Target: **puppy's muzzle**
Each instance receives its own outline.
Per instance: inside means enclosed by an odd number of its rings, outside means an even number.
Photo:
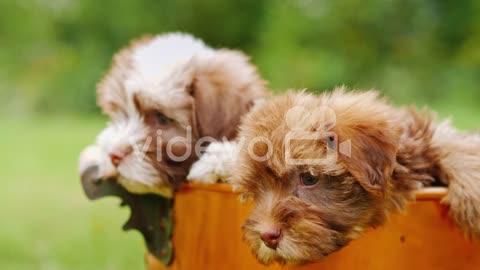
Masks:
[[[274,228],[269,228],[265,230],[260,233],[260,237],[266,246],[270,248],[275,250],[277,247],[282,237],[282,230],[279,228],[272,227]]]

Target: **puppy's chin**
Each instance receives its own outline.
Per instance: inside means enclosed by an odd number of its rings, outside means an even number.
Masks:
[[[276,262],[280,264],[304,264],[316,261],[338,250],[347,244],[352,239],[346,239],[344,234],[329,227],[321,218],[321,214],[315,210],[293,200],[287,199],[276,206],[272,212],[272,216],[282,231],[282,237],[276,249],[271,249],[264,244],[260,237],[260,228],[266,223],[261,214],[253,213],[251,217],[243,227],[244,239],[250,247],[257,260],[266,265],[268,265]]]
[[[151,185],[143,183],[133,178],[127,178],[122,175],[121,175],[117,178],[119,183],[129,191],[129,192],[139,194],[156,194],[162,196],[162,197],[171,198],[173,197],[173,190],[171,187],[164,185],[154,186],[152,187]]]
[[[275,262],[283,265],[289,263],[282,257],[280,253],[280,249],[283,244],[280,244],[278,248],[275,250],[268,247],[260,240],[258,233],[251,231],[249,232],[245,232],[244,237],[246,241],[249,245],[251,249],[253,254],[259,262],[265,265],[269,265]]]
[[[117,167],[118,175],[117,181],[130,192],[138,194],[145,194],[152,193],[171,198],[173,195],[173,189],[168,183],[168,174],[157,171],[149,159],[146,157],[142,160],[136,160],[133,155],[122,162],[118,168]]]
[[[265,265],[269,265],[276,262],[282,265],[286,264],[301,265],[317,261],[341,248],[347,243],[338,246],[335,242],[335,237],[328,236],[330,234],[317,235],[314,239],[310,238],[302,238],[294,236],[299,233],[288,229],[276,249],[272,249],[266,246],[262,241],[258,232],[244,228],[244,238],[258,261]]]
[[[135,155],[131,155],[124,160],[117,168],[118,176],[117,181],[130,192],[138,194],[157,194],[161,196],[171,198],[173,195],[173,189],[169,183],[167,173],[157,170],[148,156],[141,158],[136,157]]]

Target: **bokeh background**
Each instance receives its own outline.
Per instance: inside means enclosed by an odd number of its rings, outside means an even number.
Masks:
[[[480,128],[480,1],[426,0],[263,0],[226,1],[222,0],[102,0],[24,0],[0,1],[0,152],[0,269],[142,269],[144,248],[140,234],[135,232],[123,233],[120,228],[128,215],[128,209],[119,209],[117,199],[104,199],[95,203],[88,202],[81,190],[77,173],[77,157],[81,149],[92,142],[105,121],[95,104],[95,86],[109,66],[113,54],[130,40],[146,33],[156,34],[171,31],[182,31],[194,34],[212,46],[241,49],[250,55],[271,88],[278,92],[291,88],[321,91],[342,85],[352,88],[379,89],[396,104],[427,105],[438,112],[441,118],[451,116],[455,125],[463,129]]]

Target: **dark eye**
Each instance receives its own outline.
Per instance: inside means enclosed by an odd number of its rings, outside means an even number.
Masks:
[[[319,178],[318,177],[313,175],[309,173],[304,173],[300,174],[300,180],[302,185],[307,186],[312,186],[316,184],[319,180]]]
[[[336,150],[335,149],[336,147],[335,138],[334,136],[328,136],[327,139],[327,144],[328,148]]]
[[[160,125],[167,125],[171,123],[172,121],[173,120],[169,118],[162,113],[158,112],[156,115],[157,123]]]

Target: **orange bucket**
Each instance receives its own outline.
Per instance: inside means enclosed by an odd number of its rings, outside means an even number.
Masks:
[[[147,269],[152,270],[170,269],[175,270],[217,270],[296,269],[302,270],[315,269],[341,270],[354,269],[402,270],[429,269],[441,270],[446,269],[480,269],[480,243],[466,240],[449,218],[445,206],[440,205],[439,201],[446,193],[446,188],[429,188],[416,192],[417,201],[408,205],[406,212],[392,216],[390,222],[384,226],[369,231],[361,238],[352,242],[344,248],[316,263],[300,266],[285,266],[275,265],[267,267],[257,262],[247,246],[242,240],[241,226],[249,213],[251,205],[239,203],[237,194],[231,191],[231,186],[225,184],[207,185],[190,183],[177,193],[174,206],[175,225],[174,238],[174,258],[171,265],[167,267],[161,264],[154,256],[146,254]]]

